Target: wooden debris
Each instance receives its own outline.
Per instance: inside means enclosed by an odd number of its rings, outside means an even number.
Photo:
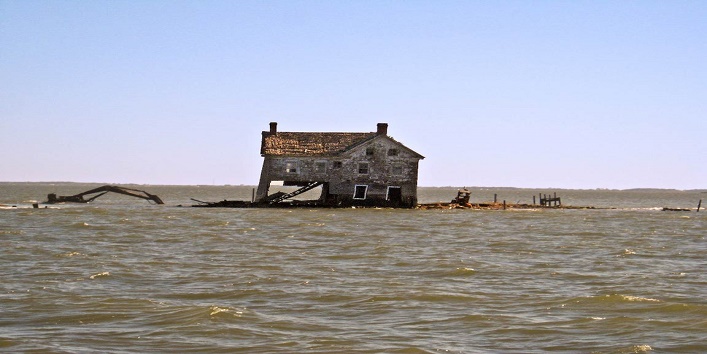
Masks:
[[[70,196],[58,196],[54,193],[48,194],[48,199],[45,203],[49,204],[64,203],[68,202],[75,203],[88,203],[109,192],[117,193],[148,200],[158,204],[164,204],[162,200],[157,195],[151,194],[145,191],[117,186],[105,185],[85,192]],[[88,199],[84,199],[84,196],[97,193],[101,193]]]
[[[589,206],[549,206],[526,204],[493,203],[468,203],[464,204],[450,203],[444,203],[440,202],[438,203],[426,203],[417,205],[416,209],[424,210],[441,209],[460,209],[483,210],[494,210],[529,209],[602,209]]]
[[[691,209],[681,208],[671,208],[665,207],[661,210],[664,211],[691,211]]]

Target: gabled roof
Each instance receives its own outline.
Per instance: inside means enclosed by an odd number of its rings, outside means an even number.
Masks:
[[[268,155],[291,156],[318,156],[333,155],[345,151],[348,147],[370,139],[376,136],[376,133],[339,133],[333,132],[329,133],[319,132],[280,132],[272,133],[264,131],[261,147],[261,155]]]
[[[388,136],[387,135],[387,124],[383,123],[379,123],[378,132],[360,133],[328,132],[280,132],[276,131],[276,123],[271,123],[271,131],[262,131],[261,155],[282,156],[334,156],[363,144],[378,137],[383,137],[389,139],[410,152],[416,157],[422,159],[424,157]]]

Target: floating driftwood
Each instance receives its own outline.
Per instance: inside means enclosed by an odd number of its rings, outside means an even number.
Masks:
[[[200,204],[192,205],[192,207],[209,207],[232,208],[243,208],[254,207],[256,204],[248,201],[233,201],[225,200],[217,202],[208,202],[202,201],[192,198],[190,199]]]
[[[48,194],[48,199],[45,203],[51,204],[71,202],[72,203],[88,203],[109,192],[112,192],[148,200],[158,204],[164,204],[162,200],[157,195],[151,194],[145,191],[117,186],[105,185],[79,194],[68,196],[58,196],[54,193]],[[84,199],[84,196],[97,193],[100,194],[93,196],[88,199]]]
[[[683,208],[671,208],[665,207],[661,210],[664,211],[691,211],[691,209]]]

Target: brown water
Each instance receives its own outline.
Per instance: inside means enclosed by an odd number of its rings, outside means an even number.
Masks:
[[[350,209],[214,209],[174,207],[191,204],[190,196],[201,200],[250,199],[252,187],[204,186],[133,186],[159,195],[168,205],[158,206],[125,196],[107,195],[88,205],[57,205],[35,210],[30,205],[52,192],[67,195],[90,189],[96,185],[1,183],[0,190],[0,254],[0,351],[61,353],[110,352],[337,353],[529,353],[536,352],[635,353],[707,352],[707,211],[694,212],[698,200],[706,195],[701,191],[557,191],[565,204],[619,207],[611,210],[519,210],[509,211]],[[504,200],[529,203],[536,194],[553,190],[473,189],[472,201]],[[454,188],[421,188],[420,202],[446,201],[455,195]],[[692,212],[662,212],[661,207],[693,208]]]

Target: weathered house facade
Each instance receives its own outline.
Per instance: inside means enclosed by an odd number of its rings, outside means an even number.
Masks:
[[[262,131],[261,154],[264,158],[259,184],[255,198],[256,202],[264,203],[283,200],[297,193],[268,195],[271,183],[275,181],[282,181],[285,186],[300,186],[302,191],[322,185],[322,191],[318,203],[327,206],[369,206],[414,207],[417,201],[418,162],[424,157],[388,136],[386,123],[378,123],[376,132],[358,133],[277,132],[277,123],[273,122],[270,126],[270,131]]]

